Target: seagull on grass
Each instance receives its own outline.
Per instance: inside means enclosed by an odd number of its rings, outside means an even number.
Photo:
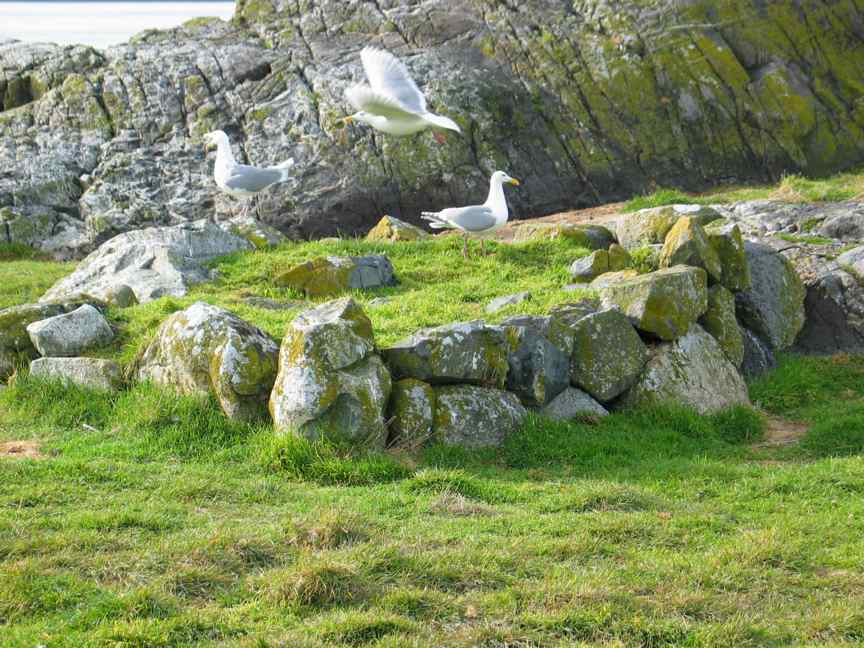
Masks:
[[[365,123],[382,132],[396,136],[406,136],[431,128],[461,132],[459,127],[452,119],[428,112],[425,98],[410,75],[405,65],[388,52],[368,47],[359,53],[369,85],[356,84],[348,88],[345,93],[348,101],[358,112],[345,118],[345,123],[356,121]],[[442,144],[445,138],[440,132],[432,131],[437,141]]]
[[[518,186],[520,182],[502,171],[497,171],[491,176],[489,193],[486,202],[482,205],[448,208],[438,212],[421,212],[421,218],[430,222],[430,226],[434,229],[458,229],[464,233],[463,250],[463,257],[467,258],[467,242],[469,234],[492,232],[503,226],[508,220],[509,212],[502,184],[507,183]],[[481,238],[481,253],[483,250],[483,242]]]
[[[238,198],[247,200],[243,215],[248,213],[253,198],[262,191],[273,184],[284,182],[289,178],[289,170],[294,164],[294,159],[290,158],[275,166],[269,167],[256,167],[237,163],[232,151],[228,137],[222,130],[216,130],[204,135],[205,149],[216,145],[217,151],[214,172],[215,183],[222,191]]]

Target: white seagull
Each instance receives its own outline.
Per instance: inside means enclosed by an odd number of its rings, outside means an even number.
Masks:
[[[482,205],[448,208],[438,212],[421,212],[421,218],[430,222],[430,226],[435,229],[458,229],[464,231],[463,257],[467,258],[467,241],[469,233],[491,232],[497,230],[507,222],[509,214],[505,196],[502,184],[507,183],[518,186],[520,182],[502,171],[497,171],[491,176],[489,193],[486,202]],[[481,253],[483,249],[483,242],[481,238]]]
[[[407,136],[431,128],[444,129],[461,132],[459,126],[451,119],[428,112],[425,98],[410,75],[405,65],[390,53],[382,50],[366,47],[361,51],[360,56],[369,85],[356,84],[346,89],[345,94],[348,101],[358,112],[345,118],[345,123],[356,121],[366,123],[378,130],[394,136]],[[439,143],[443,142],[443,136],[435,131],[435,138]]]
[[[293,157],[273,167],[256,167],[237,163],[232,151],[228,137],[222,130],[216,130],[204,135],[205,148],[218,147],[214,169],[214,179],[216,184],[222,191],[231,195],[248,201],[243,212],[244,216],[248,211],[251,203],[250,199],[271,185],[286,181],[289,177],[289,170],[294,164]]]

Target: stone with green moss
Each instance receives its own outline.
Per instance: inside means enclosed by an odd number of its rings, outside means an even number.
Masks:
[[[596,278],[589,284],[589,288],[598,290],[619,282],[628,280],[639,276],[639,272],[634,269],[626,269],[620,271],[604,273]]]
[[[517,316],[504,323],[504,327],[509,346],[508,360],[507,389],[517,395],[522,403],[527,406],[543,406],[569,385],[569,357],[560,349],[546,338],[548,324],[544,322],[539,329],[535,322],[541,318],[523,317]]]
[[[608,249],[609,269],[610,272],[618,272],[633,267],[633,260],[629,252],[622,246],[614,242]]]
[[[0,363],[0,379],[8,378],[20,362],[37,357],[38,353],[31,340],[26,327],[33,323],[70,312],[80,307],[85,302],[79,301],[72,302],[27,304],[15,306],[0,310],[0,355],[2,359]]]
[[[725,220],[709,223],[705,229],[710,244],[715,251],[719,259],[721,270],[720,283],[730,290],[736,292],[749,289],[751,285],[751,278],[749,264],[745,253],[744,242],[738,225]]]
[[[105,294],[105,302],[110,305],[120,308],[127,308],[138,304],[138,300],[132,288],[126,284],[119,284],[109,289]]]
[[[699,205],[677,204],[641,210],[630,214],[626,214],[620,217],[616,226],[616,233],[619,244],[628,250],[634,249],[647,244],[663,244],[668,233],[679,219],[683,217],[689,217],[703,226],[712,221],[721,218],[720,214],[711,208]]]
[[[530,223],[519,224],[514,227],[514,241],[520,242],[534,240],[565,240],[585,248],[593,250],[606,250],[615,240],[614,235],[606,228],[600,225],[569,223]]]
[[[414,225],[388,215],[384,215],[379,221],[367,234],[365,238],[369,241],[387,241],[391,242],[402,241],[413,241],[427,238],[431,235],[424,230]]]
[[[589,283],[600,275],[609,271],[609,253],[605,250],[596,250],[589,255],[575,260],[570,266],[569,271],[571,278],[578,283]]]
[[[727,358],[737,367],[741,366],[744,354],[744,344],[741,330],[737,321],[735,313],[735,297],[728,289],[721,285],[715,285],[708,290],[708,307],[704,315],[700,318],[699,322],[704,329],[716,339]]]
[[[482,320],[456,323],[419,331],[405,340],[381,351],[394,376],[399,379],[410,377],[436,384],[456,382],[504,388],[508,371],[508,344],[504,330],[500,327],[486,325]]]
[[[380,255],[371,255],[363,257],[345,257],[337,256],[319,257],[297,265],[277,276],[275,280],[277,285],[288,287],[303,293],[310,297],[336,295],[352,289],[364,289],[396,285],[397,281],[391,264],[387,257]]]
[[[197,302],[187,309],[172,314],[159,328],[153,340],[136,361],[136,372],[138,380],[149,380],[175,389],[184,394],[213,394],[228,417],[243,420],[255,420],[266,416],[266,406],[276,375],[278,346],[266,333],[223,309],[201,302]]]
[[[406,449],[418,449],[432,438],[434,421],[435,403],[435,392],[431,384],[412,378],[406,378],[393,383],[390,399],[387,411],[391,444]]]
[[[718,254],[711,244],[703,226],[696,219],[686,216],[678,219],[667,234],[660,256],[660,268],[667,268],[678,265],[686,265],[703,268],[707,272],[710,279],[714,281],[720,281],[722,274],[722,268]]]
[[[747,386],[736,368],[727,358],[717,341],[695,322],[687,334],[672,342],[660,344],[653,353],[638,381],[618,402],[621,407],[649,407],[661,404],[672,404],[690,407],[703,414],[719,411],[735,405],[749,405]]]
[[[502,390],[471,385],[449,385],[435,388],[436,405],[434,417],[433,431],[434,439],[440,443],[472,448],[501,446],[511,434],[518,430],[527,413],[525,409],[514,394]]]
[[[612,284],[602,289],[601,293],[604,304],[618,309],[630,318],[631,323],[639,330],[656,336],[664,340],[673,340],[686,334],[690,326],[707,310],[707,275],[704,269],[686,266],[676,266]]]
[[[632,386],[640,374],[648,358],[648,350],[626,316],[614,309],[606,309],[580,319],[573,327],[573,348],[570,358],[570,381],[601,402],[611,401]]]
[[[573,332],[576,325],[581,319],[597,311],[599,304],[595,299],[584,299],[577,302],[561,304],[556,306],[550,310],[545,336],[551,343],[564,352],[565,356],[569,358],[573,349]]]

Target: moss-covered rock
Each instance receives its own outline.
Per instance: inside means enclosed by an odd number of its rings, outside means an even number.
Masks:
[[[297,265],[277,276],[275,280],[277,285],[293,288],[311,297],[336,295],[352,289],[364,289],[396,285],[397,281],[390,261],[385,256],[373,255],[364,257],[341,257],[337,256],[319,257]]]
[[[745,241],[745,252],[752,279],[751,288],[736,294],[736,305],[738,318],[743,324],[765,340],[774,349],[783,349],[792,345],[805,322],[804,302],[807,291],[790,261],[767,245]]]
[[[600,225],[572,223],[548,223],[542,222],[538,223],[526,222],[514,226],[514,241],[520,242],[534,240],[566,240],[576,245],[592,250],[605,250],[615,241],[615,237],[609,229]]]
[[[573,348],[570,359],[570,381],[601,402],[608,402],[620,395],[634,384],[648,359],[648,350],[626,316],[617,310],[607,309],[584,317],[573,325]]]
[[[645,407],[664,403],[688,406],[703,414],[718,411],[734,405],[750,405],[746,385],[736,368],[726,357],[716,340],[697,324],[693,324],[686,335],[670,343],[661,344],[656,348],[638,381],[624,396],[620,402],[621,407]]]
[[[708,307],[704,315],[700,318],[699,322],[705,330],[715,338],[726,356],[736,367],[740,367],[743,359],[744,351],[742,334],[735,315],[735,297],[728,289],[720,285],[715,285],[708,290]]]
[[[663,244],[668,233],[679,219],[683,217],[688,217],[704,226],[711,221],[721,218],[720,214],[710,208],[698,205],[670,205],[642,210],[621,216],[616,224],[616,233],[619,244],[628,250],[634,249],[647,244]]]
[[[71,357],[78,356],[88,350],[106,345],[114,339],[114,331],[100,311],[89,304],[85,304],[72,311],[33,322],[27,326],[27,332],[33,345],[42,356],[55,357]]]
[[[510,349],[508,355],[507,389],[516,394],[525,406],[543,406],[569,385],[569,361],[567,355],[560,349],[549,341],[534,325],[510,325],[505,323],[506,335]]]
[[[119,284],[108,289],[105,294],[105,302],[110,305],[120,308],[127,308],[138,304],[138,300],[134,292],[131,287],[125,284]]]
[[[551,309],[545,334],[546,338],[569,358],[573,349],[573,342],[574,328],[581,319],[597,311],[599,305],[597,301],[592,299],[585,299],[578,302],[561,304]]]
[[[0,380],[8,378],[14,370],[20,360],[24,361],[37,357],[38,353],[32,343],[26,328],[32,323],[69,312],[81,306],[82,302],[24,304],[0,310]]]
[[[393,383],[387,414],[390,424],[389,428],[391,445],[396,445],[402,448],[417,449],[432,438],[434,421],[435,403],[435,392],[430,384],[411,378],[406,378]]]
[[[184,394],[213,394],[228,417],[244,420],[254,420],[266,416],[266,404],[276,376],[278,349],[276,344],[266,333],[223,309],[201,302],[197,302],[187,309],[174,313],[161,325],[154,338],[137,361],[137,378],[173,388]]]
[[[741,232],[738,226],[725,220],[711,222],[705,229],[710,244],[716,253],[720,263],[721,271],[720,283],[730,290],[735,292],[749,289],[751,285],[751,278],[749,266],[744,247],[744,243]]]
[[[632,267],[633,261],[628,251],[622,246],[614,242],[608,249],[609,269],[610,272],[618,272]]]
[[[570,275],[575,282],[580,283],[588,283],[610,270],[609,253],[605,250],[596,250],[589,255],[575,260],[571,265],[569,269]]]
[[[502,445],[508,436],[517,430],[528,413],[514,394],[501,390],[470,385],[453,385],[435,388],[436,404],[434,419],[434,438],[441,443],[466,447],[493,447]]]
[[[58,380],[67,384],[72,384],[92,389],[115,391],[121,387],[123,382],[122,368],[115,362],[102,359],[81,357],[53,358],[39,358],[33,361],[30,366],[30,376],[53,380]]]
[[[609,412],[604,407],[588,394],[576,388],[568,387],[539,411],[541,415],[554,420],[591,420],[607,416]]]
[[[607,287],[616,283],[632,279],[639,276],[639,272],[634,269],[627,269],[623,270],[604,273],[589,283],[589,288],[598,290]]]
[[[392,242],[401,241],[413,241],[427,238],[431,235],[424,230],[414,225],[388,215],[384,215],[380,220],[367,234],[365,238],[369,241],[388,241]]]
[[[617,308],[630,318],[631,323],[640,330],[654,335],[664,340],[673,340],[687,333],[690,326],[707,310],[707,274],[703,269],[686,266],[676,266],[611,284],[601,291],[604,304]]]
[[[713,281],[720,281],[722,274],[722,268],[719,257],[712,246],[704,229],[696,219],[686,216],[678,219],[667,234],[660,256],[660,268],[667,268],[677,265],[687,265],[703,268]]]

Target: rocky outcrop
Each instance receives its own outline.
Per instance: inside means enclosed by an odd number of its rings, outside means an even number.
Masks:
[[[121,387],[123,382],[123,376],[121,367],[113,361],[101,359],[81,357],[47,357],[34,360],[30,365],[30,375],[37,378],[60,381],[66,384],[72,384],[82,387],[110,391],[115,391]]]
[[[275,280],[278,285],[288,287],[312,297],[337,295],[352,289],[368,289],[398,284],[392,264],[386,256],[378,255],[371,255],[362,257],[348,257],[336,256],[320,257],[297,265],[277,276]]]
[[[384,212],[411,221],[422,210],[475,202],[493,165],[505,164],[525,188],[513,197],[514,213],[535,215],[642,191],[656,183],[699,187],[721,178],[759,178],[787,171],[826,172],[861,160],[863,137],[858,112],[862,45],[858,35],[859,11],[854,2],[773,4],[745,0],[639,3],[525,1],[493,4],[484,0],[408,0],[404,2],[245,0],[238,2],[235,21],[197,20],[173,30],[140,34],[129,43],[99,53],[90,48],[4,43],[0,48],[0,169],[0,208],[8,207],[6,234],[15,241],[33,243],[59,256],[80,255],[120,231],[235,212],[239,207],[214,189],[199,137],[217,127],[229,132],[240,160],[267,165],[293,156],[298,162],[292,183],[266,192],[256,210],[263,221],[292,236],[366,232]],[[465,134],[440,147],[429,138],[381,138],[362,125],[342,129],[345,87],[360,77],[357,51],[369,42],[391,49],[404,59],[437,109],[456,119]]]
[[[227,416],[244,420],[256,420],[266,415],[266,405],[276,374],[278,347],[270,337],[259,329],[223,309],[201,302],[197,302],[188,308],[173,314],[161,325],[155,337],[137,361],[137,379],[149,380],[186,394],[214,395]]]
[[[629,250],[652,244],[663,244],[668,234],[679,219],[686,217],[703,226],[721,217],[715,210],[697,205],[681,204],[676,204],[642,210],[619,217],[616,226],[616,235],[620,245]]]
[[[105,317],[95,308],[87,303],[73,311],[33,322],[26,327],[27,332],[33,345],[40,355],[48,357],[75,357],[86,351],[110,343],[114,338],[114,332]]]

